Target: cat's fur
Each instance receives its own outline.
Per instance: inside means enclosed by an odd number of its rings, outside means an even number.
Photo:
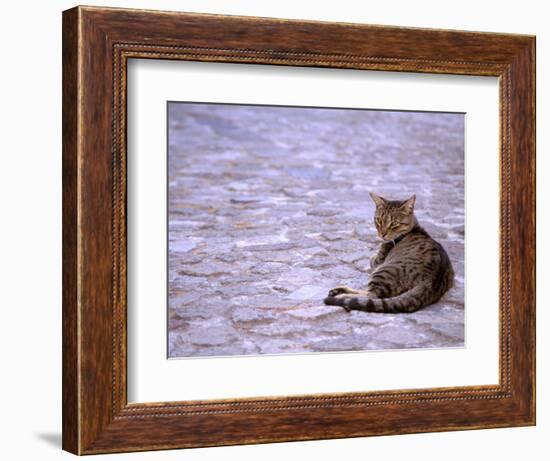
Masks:
[[[371,192],[372,198],[376,205],[375,222],[378,234],[384,240],[379,249],[378,254],[371,259],[372,275],[365,291],[342,286],[332,289],[324,300],[325,304],[343,306],[347,311],[354,310],[383,313],[411,313],[438,301],[453,285],[454,273],[449,257],[443,247],[431,237],[418,223],[414,213],[415,195],[404,201],[390,201]]]

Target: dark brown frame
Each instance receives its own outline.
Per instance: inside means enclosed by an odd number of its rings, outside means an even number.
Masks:
[[[86,7],[79,7],[63,12],[63,449],[82,454],[422,432],[530,425],[535,424],[535,37],[528,36],[390,27]],[[125,231],[126,175],[126,62],[131,58],[186,60],[456,74],[499,76],[500,86],[500,166],[501,184],[500,215],[500,381],[498,385],[393,391],[206,401],[129,404],[126,398],[126,249]]]

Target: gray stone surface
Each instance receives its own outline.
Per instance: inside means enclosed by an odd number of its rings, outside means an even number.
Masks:
[[[464,345],[464,198],[463,115],[449,114],[240,106],[171,103],[169,107],[169,356],[174,357],[420,348],[460,347]],[[413,314],[391,314],[347,313],[340,308],[322,305],[323,296],[335,285],[366,286],[369,274],[369,259],[379,245],[372,221],[373,205],[367,193],[371,190],[390,198],[404,198],[417,193],[417,215],[422,225],[446,247],[457,273],[455,286],[440,302]]]

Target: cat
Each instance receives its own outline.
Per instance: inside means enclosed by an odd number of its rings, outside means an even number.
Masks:
[[[384,240],[377,253],[370,262],[373,271],[366,290],[357,290],[344,286],[339,286],[329,291],[328,297],[324,299],[324,304],[340,306],[348,311],[355,310],[380,313],[411,313],[436,302],[453,286],[454,272],[448,255],[443,247],[436,241],[419,225],[414,213],[415,195],[403,201],[388,200],[371,192],[370,195],[376,206],[374,221],[378,235]]]

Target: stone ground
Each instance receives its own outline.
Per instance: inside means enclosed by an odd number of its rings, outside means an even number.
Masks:
[[[450,114],[169,103],[169,357],[296,353],[464,346],[464,116],[459,114]],[[447,249],[456,272],[455,286],[440,302],[413,314],[375,314],[359,312],[346,313],[342,308],[325,306],[321,303],[330,288],[340,284],[364,288],[369,278],[369,259],[379,245],[372,220],[374,208],[367,191],[374,191],[389,198],[404,198],[417,193],[416,212],[420,224]]]

